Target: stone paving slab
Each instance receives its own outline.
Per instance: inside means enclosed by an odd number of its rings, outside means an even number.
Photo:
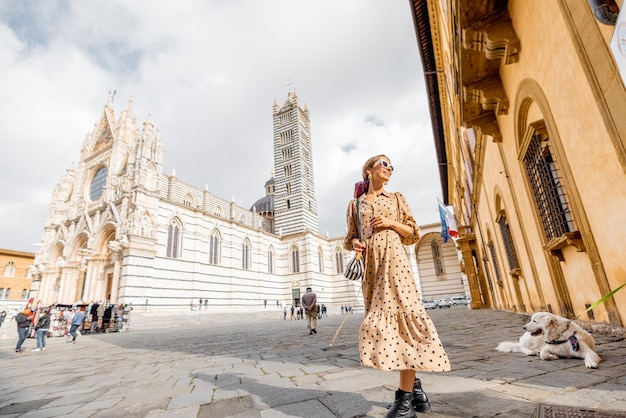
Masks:
[[[227,320],[234,316],[211,314],[197,318],[201,323],[169,328],[133,329],[125,333],[83,335],[76,344],[66,344],[63,338],[49,338],[46,352],[31,353],[35,340],[27,338],[22,355],[13,353],[17,333],[0,338],[0,417],[203,417],[219,418],[229,416],[244,418],[305,417],[383,417],[397,385],[398,374],[359,366],[357,334],[362,315],[348,317],[333,347],[330,342],[343,316],[333,315],[318,322],[318,333],[309,337],[304,321],[283,321],[275,317],[250,316],[250,322],[239,321],[234,328]],[[597,370],[586,369],[580,359],[545,361],[538,358],[494,351],[500,341],[518,339],[529,316],[497,311],[473,311],[459,308],[429,311],[451,360],[452,371],[447,373],[418,373],[434,409],[427,417],[536,417],[545,405],[594,409],[596,414],[606,411],[626,417],[626,342],[620,336],[596,334],[597,350],[603,360]]]

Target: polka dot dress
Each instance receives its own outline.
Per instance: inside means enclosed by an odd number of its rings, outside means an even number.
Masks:
[[[402,370],[413,369],[423,371],[450,371],[449,360],[435,328],[424,307],[417,289],[405,248],[400,235],[394,229],[369,230],[369,218],[380,215],[399,221],[413,227],[415,237],[419,232],[405,198],[401,193],[390,193],[384,190],[371,202],[367,201],[364,195],[359,198],[359,210],[362,238],[366,243],[365,263],[366,269],[363,286],[365,317],[359,331],[359,344],[361,364],[383,370]],[[354,201],[350,202],[348,209],[348,233],[344,244],[346,249],[352,250],[351,239],[358,236],[354,213]]]

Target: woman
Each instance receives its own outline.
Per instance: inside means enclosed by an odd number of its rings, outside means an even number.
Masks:
[[[440,341],[435,328],[424,308],[418,292],[404,245],[413,245],[419,238],[419,230],[413,218],[405,197],[400,193],[391,193],[384,189],[394,170],[388,157],[378,155],[367,160],[362,169],[364,183],[360,183],[364,192],[349,203],[347,214],[347,234],[344,244],[345,249],[364,253],[365,271],[362,288],[364,297],[365,317],[359,329],[359,345],[361,364],[378,369],[399,371],[399,385],[394,402],[386,417],[414,417],[416,412],[427,412],[431,410],[427,396],[422,390],[420,380],[415,377],[416,371],[449,371],[450,367],[447,355]],[[356,217],[355,200],[358,200],[359,223],[361,232],[361,241],[358,237]]]
[[[18,313],[15,318],[17,323],[18,339],[15,351],[17,353],[23,353],[22,346],[27,337],[29,328],[33,317],[32,314],[32,310],[29,308],[25,308],[22,312]]]
[[[36,352],[38,351],[46,349],[46,339],[50,324],[50,308],[45,308],[42,315],[38,319],[36,327],[36,348],[32,350]]]

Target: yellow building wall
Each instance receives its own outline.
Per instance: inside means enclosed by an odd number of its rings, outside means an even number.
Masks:
[[[17,302],[27,302],[28,298],[28,292],[31,288],[32,278],[30,277],[29,266],[33,265],[35,253],[16,251],[5,249],[0,249],[0,287],[1,291],[0,298],[0,307],[9,305],[13,306]],[[7,299],[5,297],[7,288],[10,289]]]

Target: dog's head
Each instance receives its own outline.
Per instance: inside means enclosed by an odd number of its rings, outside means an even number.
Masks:
[[[569,321],[565,318],[559,317],[547,312],[538,312],[532,315],[530,322],[526,324],[523,328],[533,336],[544,335],[544,340],[549,341],[557,340],[562,333],[566,330]]]

